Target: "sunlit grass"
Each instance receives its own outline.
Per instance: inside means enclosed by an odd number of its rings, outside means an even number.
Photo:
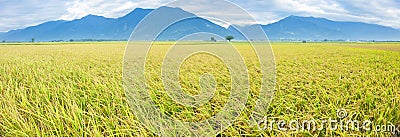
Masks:
[[[136,120],[129,107],[122,87],[122,65],[125,43],[64,43],[60,44],[48,43],[26,45],[22,44],[14,44],[0,45],[0,136],[47,136],[51,135],[66,136],[110,136],[115,135],[154,136],[140,122]],[[277,67],[277,83],[275,96],[270,106],[268,118],[279,120],[305,120],[326,118],[330,117],[337,118],[336,110],[342,108],[346,109],[354,119],[369,119],[377,125],[390,124],[400,124],[400,81],[400,59],[399,44],[375,43],[371,44],[359,43],[273,43]],[[293,135],[334,136],[355,134],[370,135],[391,135],[387,132],[369,132],[321,131],[307,132],[309,131],[285,132],[276,130],[260,132],[255,127],[245,123],[251,111],[251,107],[254,102],[254,97],[247,105],[249,106],[235,123],[220,134],[229,136],[252,135],[289,136]],[[210,103],[200,108],[189,108],[177,105],[161,93],[156,93],[158,101],[166,113],[177,119],[192,121],[205,119],[216,113],[224,103],[230,87],[224,87],[221,83],[219,87],[221,95]],[[217,59],[209,57],[207,61],[195,64],[197,68],[205,68],[201,70],[192,69],[191,63],[202,59],[207,55],[200,55],[188,60],[182,67],[181,83],[188,93],[195,94],[200,85],[196,81],[201,73],[212,70],[217,76],[216,80],[222,83],[229,77],[224,66]],[[258,80],[257,65],[249,47],[241,44],[238,49],[249,55],[245,60],[252,78],[252,91],[257,91]],[[149,66],[148,78],[155,81],[159,80],[158,55],[164,52],[170,43],[162,42],[157,44],[159,48],[153,49],[155,62]],[[159,81],[150,84],[154,91],[161,91],[162,85]],[[208,68],[201,67],[211,63],[214,67]],[[392,50],[384,50],[389,46]],[[365,45],[372,48],[364,48]]]

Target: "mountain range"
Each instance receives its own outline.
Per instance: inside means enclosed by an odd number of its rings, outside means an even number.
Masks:
[[[379,25],[356,22],[344,22],[334,21],[322,18],[293,16],[289,16],[277,22],[271,24],[265,25],[258,24],[246,26],[231,25],[227,28],[222,27],[208,20],[198,17],[187,19],[172,25],[165,31],[160,34],[157,40],[177,40],[187,35],[197,32],[205,32],[217,34],[222,37],[232,35],[238,40],[245,39],[233,28],[239,28],[243,31],[251,31],[260,27],[264,30],[269,38],[273,40],[285,39],[308,40],[361,40],[400,41],[400,30],[393,28]],[[16,30],[12,30],[5,33],[0,33],[0,41],[30,41],[35,38],[35,41],[74,40],[90,39],[97,40],[127,40],[135,28],[143,18],[155,9],[147,9],[137,8],[123,17],[115,18],[107,18],[100,16],[92,15],[88,15],[80,19],[69,21],[62,20],[46,22],[38,25]],[[171,17],[179,15],[186,16],[197,16],[179,8],[165,7],[161,7],[157,10],[161,11],[156,17],[160,22]],[[154,26],[149,25],[144,27],[146,31],[141,32],[145,36],[147,31],[151,32]],[[204,40],[209,40],[204,37],[193,39]],[[149,40],[144,37],[140,40]],[[257,40],[257,35],[252,39]]]

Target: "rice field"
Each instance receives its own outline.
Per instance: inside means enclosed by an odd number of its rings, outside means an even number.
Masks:
[[[120,42],[100,42],[96,43],[38,43],[0,44],[0,136],[156,136],[137,120],[128,104],[122,83],[122,73],[124,53],[126,43]],[[344,119],[351,120],[371,120],[371,128],[380,125],[396,125],[398,129],[400,125],[400,50],[400,43],[272,43],[276,61],[277,78],[274,97],[269,107],[267,118],[274,121],[285,120],[314,120],[330,118],[337,118],[337,110],[345,109],[348,114]],[[153,99],[166,115],[184,121],[197,121],[206,119],[219,112],[222,106],[226,103],[230,88],[229,84],[229,74],[221,61],[201,55],[195,56],[182,65],[181,85],[187,93],[196,95],[201,86],[197,80],[204,72],[213,72],[217,84],[215,97],[207,104],[198,108],[191,108],[174,103],[163,91],[160,79],[160,57],[168,48],[169,43],[157,43],[150,52],[154,53],[148,63],[146,76]],[[392,132],[378,131],[360,131],[330,130],[326,129],[310,131],[306,130],[283,131],[275,127],[271,130],[260,130],[257,126],[251,125],[246,122],[250,115],[259,89],[257,86],[260,82],[255,57],[250,55],[252,49],[245,44],[237,43],[238,49],[249,55],[245,59],[249,72],[251,84],[251,94],[244,110],[236,121],[229,127],[221,132],[220,136],[350,136],[354,135],[375,136],[391,136]],[[192,62],[199,62],[194,67]]]

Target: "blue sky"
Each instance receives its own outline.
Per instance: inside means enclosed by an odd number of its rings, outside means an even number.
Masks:
[[[272,23],[290,15],[307,16],[321,17],[339,21],[353,21],[377,24],[388,26],[396,28],[400,28],[400,0],[311,0],[232,0],[230,1],[242,7],[253,15],[258,22],[262,24]],[[45,1],[39,0],[0,0],[0,33],[14,29],[23,28],[30,26],[39,24],[47,21],[58,20],[71,20],[81,18],[89,14],[91,14],[114,18],[122,16],[128,13],[137,7],[146,8],[157,8],[173,0],[83,0],[72,0],[68,1],[60,0],[49,0]],[[193,10],[201,12],[203,7],[197,5],[196,9],[184,9],[189,11]],[[238,23],[241,25],[246,25],[246,21]],[[226,14],[224,10],[217,14]]]

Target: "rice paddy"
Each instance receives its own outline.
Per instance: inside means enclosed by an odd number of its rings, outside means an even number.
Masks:
[[[122,72],[125,44],[121,42],[97,43],[44,43],[0,44],[0,136],[152,136],[156,136],[136,119],[128,104],[122,83]],[[400,58],[400,43],[271,43],[276,59],[277,80],[274,97],[269,108],[267,118],[271,120],[314,120],[330,118],[337,118],[337,110],[344,109],[348,112],[348,116],[343,119],[370,120],[373,128],[379,125],[400,125]],[[187,93],[195,95],[201,87],[197,80],[203,73],[212,71],[217,82],[216,95],[208,104],[198,108],[185,107],[175,103],[163,92],[160,76],[159,64],[161,55],[168,47],[160,43],[151,50],[155,63],[149,62],[147,80],[155,82],[149,84],[153,97],[163,112],[176,119],[187,121],[197,121],[206,119],[219,112],[229,96],[229,74],[220,60],[202,55],[195,56],[182,65],[181,85]],[[371,136],[382,135],[387,136],[393,133],[385,131],[353,131],[324,129],[312,131],[301,130],[289,131],[282,131],[275,128],[271,130],[260,130],[257,126],[251,125],[246,122],[252,110],[260,81],[254,56],[248,56],[246,60],[249,70],[252,93],[244,110],[236,121],[229,127],[219,134],[223,136],[258,136],[262,135],[273,136],[345,136],[358,135]],[[245,53],[251,51],[250,47],[238,42],[238,48]],[[197,61],[203,61],[194,66],[190,64]]]

